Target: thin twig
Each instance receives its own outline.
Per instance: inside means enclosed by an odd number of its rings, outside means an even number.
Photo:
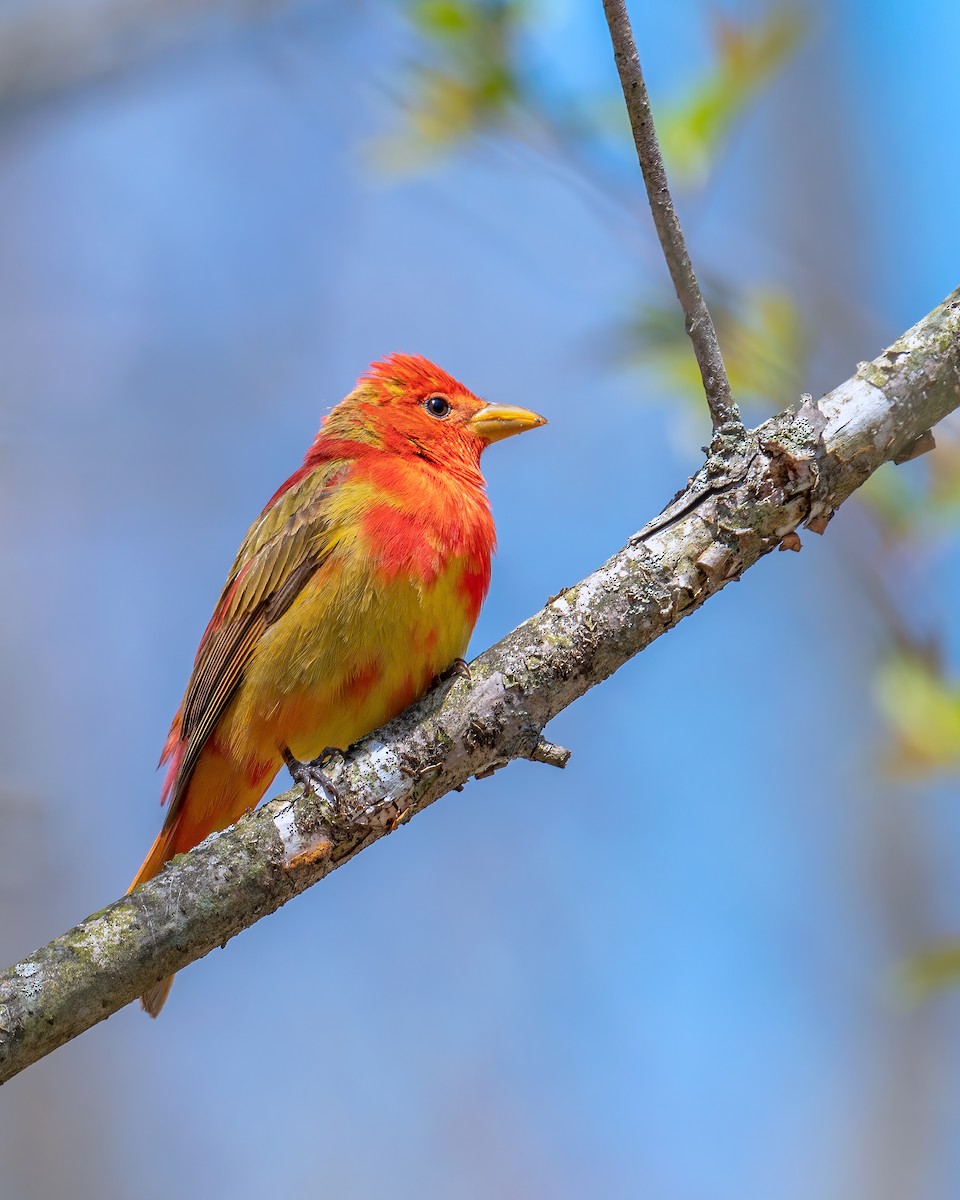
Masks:
[[[685,326],[693,344],[715,433],[727,426],[729,432],[743,431],[742,420],[731,389],[714,325],[701,293],[671,195],[633,34],[624,0],[602,0],[637,151],[655,227],[685,319]]]

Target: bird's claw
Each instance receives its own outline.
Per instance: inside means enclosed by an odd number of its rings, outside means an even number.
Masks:
[[[327,766],[336,758],[343,760],[347,757],[345,751],[335,746],[326,746],[313,762],[320,768]]]
[[[325,817],[331,825],[337,828],[344,828],[348,823],[348,815],[343,797],[324,769],[336,757],[344,758],[344,752],[336,747],[326,747],[316,759],[306,762],[296,759],[286,747],[283,751],[284,761],[294,782],[315,796],[325,811]]]
[[[472,678],[472,673],[469,665],[463,658],[457,657],[445,670],[441,672],[435,677],[434,684],[445,682],[455,677],[459,677],[464,679],[469,682]]]

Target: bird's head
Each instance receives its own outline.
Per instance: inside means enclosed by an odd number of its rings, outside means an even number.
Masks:
[[[372,364],[347,398],[330,413],[321,432],[323,436],[361,441],[389,451],[450,465],[461,463],[475,465],[488,444],[548,423],[543,417],[524,408],[486,403],[440,368],[421,356],[394,354]]]

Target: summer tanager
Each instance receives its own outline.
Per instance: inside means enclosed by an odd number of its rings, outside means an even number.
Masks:
[[[488,588],[496,535],[479,463],[488,444],[546,423],[527,409],[485,403],[423,357],[395,354],[371,365],[354,390],[327,415],[300,468],[278,490],[245,537],[200,644],[186,692],[171,727],[160,763],[169,762],[163,789],[169,808],[162,829],[130,888],[153,877],[170,858],[229,825],[259,802],[281,766],[317,758],[326,747],[346,747],[401,711],[429,688],[434,679],[464,654]],[[140,999],[145,1010],[156,1017],[169,993],[172,977],[154,984]]]

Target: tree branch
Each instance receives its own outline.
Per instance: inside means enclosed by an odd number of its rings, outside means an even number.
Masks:
[[[715,435],[727,426],[727,431],[736,434],[743,432],[742,420],[731,389],[714,324],[702,296],[672,199],[638,54],[624,0],[602,0],[624,96],[655,227],[685,320],[686,330],[691,339],[701,375]]]
[[[816,402],[807,397],[798,412],[784,411],[747,435],[742,451],[711,457],[672,504],[597,571],[559,596],[473,663],[471,682],[457,678],[437,688],[411,710],[360,742],[330,774],[351,815],[341,829],[332,828],[318,799],[293,789],[172,863],[153,880],[0,974],[0,1083],[131,1001],[153,983],[195,960],[319,880],[447,792],[520,756],[564,765],[564,752],[540,737],[545,723],[786,539],[793,546],[802,523],[820,533],[835,510],[881,463],[899,458],[938,421],[960,405],[960,289],[850,380]]]

